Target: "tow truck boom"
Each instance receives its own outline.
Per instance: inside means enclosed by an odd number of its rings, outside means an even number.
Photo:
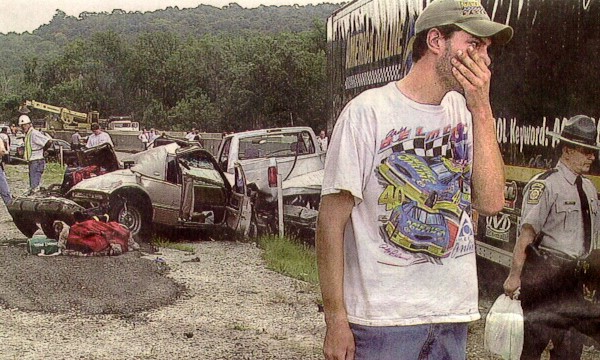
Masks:
[[[27,111],[23,111],[23,108],[31,107],[32,108],[41,110],[55,114],[57,114],[57,128],[62,129],[67,129],[71,130],[76,129],[90,129],[91,124],[94,122],[98,123],[99,116],[99,112],[93,111],[86,114],[86,113],[79,112],[62,107],[43,103],[33,100],[26,100],[20,112],[29,112]]]

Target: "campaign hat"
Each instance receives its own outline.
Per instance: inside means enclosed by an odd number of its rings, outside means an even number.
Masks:
[[[547,131],[547,135],[558,139],[563,142],[596,150],[600,150],[600,147],[597,142],[597,128],[595,122],[589,117],[585,115],[576,115],[567,120],[560,134],[553,131]]]

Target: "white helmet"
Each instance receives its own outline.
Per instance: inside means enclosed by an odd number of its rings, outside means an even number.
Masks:
[[[30,116],[25,115],[21,115],[18,120],[18,124],[19,126],[32,123],[29,117]]]

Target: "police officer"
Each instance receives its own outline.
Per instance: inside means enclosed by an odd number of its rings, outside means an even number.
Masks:
[[[533,177],[525,187],[522,206],[520,233],[513,252],[513,263],[508,277],[504,283],[504,291],[509,296],[520,296],[525,318],[525,332],[522,359],[539,359],[551,339],[554,347],[550,352],[552,359],[580,359],[585,337],[572,328],[577,320],[569,311],[569,306],[576,303],[583,297],[575,276],[576,260],[587,255],[593,246],[592,241],[599,224],[597,192],[591,181],[581,175],[588,172],[599,148],[596,142],[597,130],[594,121],[587,116],[578,115],[568,119],[560,135],[549,130],[548,135],[560,140],[559,149],[560,157],[556,167]]]

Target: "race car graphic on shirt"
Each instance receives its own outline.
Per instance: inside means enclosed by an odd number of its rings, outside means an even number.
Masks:
[[[390,219],[385,226],[385,230],[388,235],[391,242],[408,250],[416,252],[421,252],[440,257],[444,257],[453,246],[458,228],[456,223],[446,220],[440,211],[425,207],[419,206],[416,201],[411,201],[393,210]]]
[[[464,126],[458,126],[453,129],[447,128],[443,131],[437,131],[433,137],[431,132],[391,146],[392,153],[379,164],[376,171],[383,189],[378,201],[390,215],[383,217],[382,233],[386,242],[407,252],[423,254],[438,258],[448,257],[453,253],[464,212],[470,213],[471,200],[470,187],[471,162],[468,161],[469,153]],[[419,149],[412,146],[408,150],[406,141],[424,144]],[[439,145],[434,149],[430,144],[434,142]]]

